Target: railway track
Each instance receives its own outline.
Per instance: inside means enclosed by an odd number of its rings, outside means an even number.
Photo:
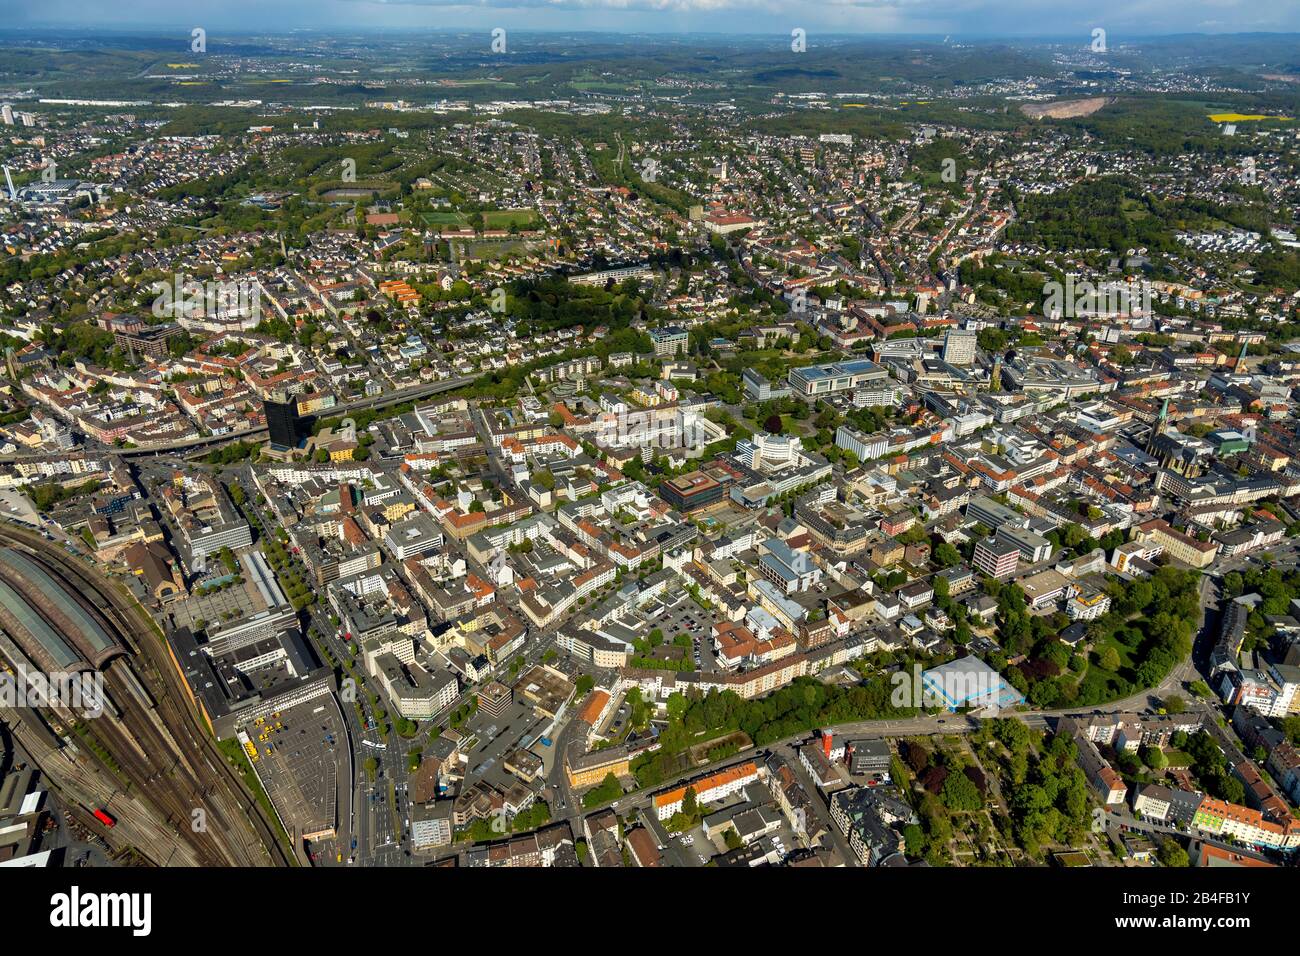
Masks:
[[[108,748],[121,773],[137,791],[136,797],[152,806],[199,865],[226,866],[292,865],[292,860],[242,782],[225,761],[196,712],[191,708],[151,619],[134,601],[128,601],[111,581],[102,580],[35,535],[0,526],[0,536],[38,556],[99,611],[134,656],[115,660],[105,668],[105,688],[121,710],[120,718],[95,721],[94,733]],[[152,698],[153,706],[141,698],[141,691]],[[168,860],[152,860],[165,866]]]
[[[166,657],[154,658],[149,651],[166,652],[159,644],[161,638],[155,633],[144,636],[139,645],[140,660],[147,663],[147,674],[137,675],[154,686],[149,690],[157,702],[156,708],[162,719],[158,725],[146,720],[147,727],[166,732],[172,748],[198,781],[207,776],[209,783],[195,789],[195,794],[214,800],[215,820],[209,819],[209,826],[220,825],[233,837],[241,838],[244,859],[237,865],[293,865],[280,841],[253,798],[217,749],[208,731],[194,710],[185,702],[187,694]],[[123,622],[129,629],[131,610],[118,607],[115,612],[127,619]],[[180,735],[179,742],[171,734]]]
[[[197,831],[192,825],[194,810],[202,810],[205,815],[217,808],[204,797],[203,785],[180,751],[159,727],[139,710],[127,707],[117,724],[107,722],[120,737],[139,742],[142,752],[125,748],[111,748],[127,776],[137,788],[141,797],[154,806],[178,838],[192,845],[202,865],[252,865],[251,861],[242,859],[213,836],[215,821],[204,821],[213,824]],[[106,684],[110,694],[121,691],[124,685],[114,673]],[[221,824],[224,832],[231,832],[230,822],[223,820]],[[125,666],[121,660],[113,662],[110,669]],[[99,731],[101,739],[107,735]]]
[[[108,807],[118,821],[115,833],[143,859],[157,865],[201,865],[192,845],[158,826],[157,810],[136,794],[123,789],[123,780],[78,745],[76,758],[69,749],[49,749],[42,735],[29,733],[23,721],[19,720],[9,725],[45,775],[52,789],[59,794],[68,812],[91,832],[103,833],[103,825],[92,816],[89,807]]]

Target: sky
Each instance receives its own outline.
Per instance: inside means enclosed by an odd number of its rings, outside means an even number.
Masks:
[[[1169,35],[1177,33],[1300,32],[1300,0],[483,0],[466,4],[463,0],[115,0],[0,0],[0,23],[12,27],[74,27],[130,30],[173,27],[259,31],[441,30],[511,28],[520,30],[788,34],[795,27],[813,33],[940,34],[986,38],[1090,35],[1093,28],[1105,28],[1113,43],[1125,36]]]

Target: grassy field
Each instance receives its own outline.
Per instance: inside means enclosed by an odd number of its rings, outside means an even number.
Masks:
[[[526,253],[534,244],[518,240],[490,240],[482,242],[466,242],[462,248],[463,255],[471,259],[498,259],[509,255]]]
[[[1121,670],[1134,667],[1133,650],[1111,636],[1099,640],[1093,645],[1093,650],[1098,656],[1108,648],[1113,648],[1118,654],[1121,664]]]
[[[461,227],[467,224],[466,219],[458,213],[452,212],[428,212],[419,214],[427,226],[443,225]]]
[[[627,93],[638,89],[638,85],[610,81],[581,80],[572,81],[569,85],[576,89],[589,92]]]
[[[536,211],[529,209],[519,209],[515,210],[496,210],[482,213],[486,229],[509,229],[513,224],[522,229],[532,225],[536,218]]]
[[[536,211],[529,209],[517,209],[513,210],[490,210],[482,213],[485,228],[491,230],[509,229],[513,223],[522,229],[532,225],[536,219]],[[427,226],[447,226],[459,228],[469,225],[470,218],[462,213],[452,211],[423,212],[419,216]]]

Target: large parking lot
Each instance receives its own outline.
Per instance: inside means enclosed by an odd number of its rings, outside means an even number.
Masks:
[[[686,634],[693,640],[689,652],[695,669],[708,671],[716,668],[711,643],[711,633],[714,620],[713,613],[704,609],[684,591],[666,598],[663,603],[651,605],[645,609],[650,627],[660,629],[666,643],[672,643],[679,634]]]
[[[257,750],[258,759],[254,766],[277,812],[292,836],[295,829],[300,837],[335,829],[339,824],[339,810],[341,801],[346,812],[347,792],[340,797],[340,786],[350,793],[347,744],[342,715],[331,696],[317,698],[276,713],[246,727],[244,731]]]
[[[514,699],[499,718],[494,718],[480,709],[461,727],[461,732],[472,735],[477,742],[469,757],[469,766],[466,782],[467,786],[482,780],[497,787],[508,786],[518,780],[501,765],[514,749],[531,745],[547,725],[547,719],[538,716],[530,705]],[[533,750],[540,754],[546,749],[539,744]]]

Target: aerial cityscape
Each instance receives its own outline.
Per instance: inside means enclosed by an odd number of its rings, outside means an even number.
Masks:
[[[1297,865],[1300,831],[1300,34],[1171,32],[1195,19],[1134,30],[1065,18],[1024,37],[921,30],[869,36],[794,22],[762,32],[626,31],[565,19],[565,31],[488,6],[457,27],[450,7],[411,5],[369,26],[204,23],[201,6],[180,2],[172,14],[114,29],[22,18],[0,30],[0,348],[0,868],[914,868],[1275,869]],[[1282,3],[1260,30],[1300,29]]]

